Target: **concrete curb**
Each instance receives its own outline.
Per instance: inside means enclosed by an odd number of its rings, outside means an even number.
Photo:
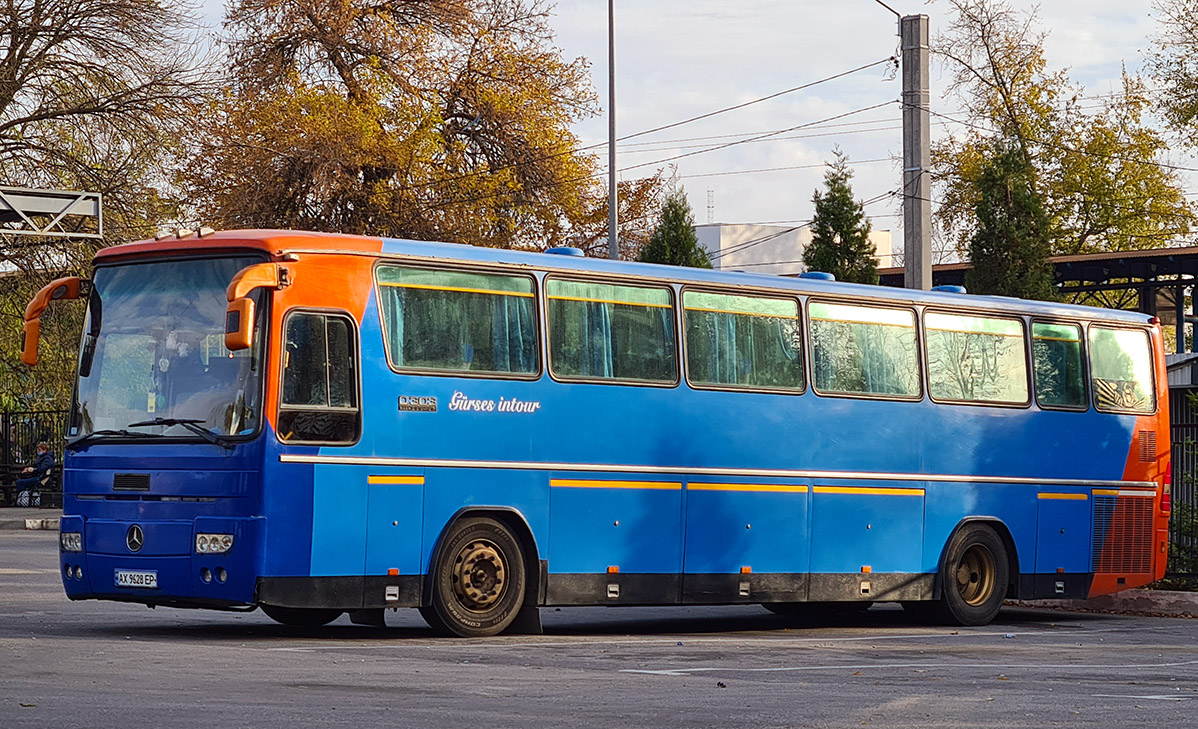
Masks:
[[[1059,600],[1013,601],[1007,603],[1022,607],[1055,609],[1069,611],[1118,613],[1173,617],[1198,618],[1198,592],[1139,589],[1134,589],[1118,593],[1082,600]]]
[[[0,530],[59,530],[61,511],[57,509],[48,509],[13,507],[0,508]]]

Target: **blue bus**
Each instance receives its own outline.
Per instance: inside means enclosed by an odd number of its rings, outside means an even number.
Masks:
[[[21,358],[35,364],[40,314],[59,300],[79,299],[87,305],[64,459],[60,562],[67,597],[192,608],[261,609],[279,623],[318,627],[348,613],[354,623],[381,625],[387,608],[416,607],[436,630],[463,637],[538,630],[540,606],[755,604],[786,614],[897,601],[917,615],[970,626],[992,621],[1004,599],[1081,598],[1146,584],[1164,575],[1170,503],[1168,413],[1160,326],[1148,315],[1051,303],[589,259],[568,248],[539,253],[344,235],[262,230],[221,232],[131,243],[99,251],[92,279],[62,278],[43,289],[27,308]]]

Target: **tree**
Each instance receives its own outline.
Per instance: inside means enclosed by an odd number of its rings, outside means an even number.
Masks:
[[[105,239],[63,242],[8,235],[0,227],[0,352],[0,401],[7,407],[64,407],[70,395],[82,306],[56,306],[43,317],[42,363],[32,371],[19,364],[16,352],[24,307],[35,292],[49,280],[68,273],[86,274],[97,247],[155,234],[161,221],[175,216],[178,210],[166,173],[179,149],[177,140],[206,84],[193,41],[193,19],[168,4],[138,0],[13,0],[0,9],[0,147],[0,182],[11,185],[81,190],[103,193]]]
[[[848,158],[837,147],[834,151],[836,160],[828,164],[824,178],[825,192],[815,191],[813,196],[814,212],[811,224],[812,241],[803,252],[803,264],[810,270],[831,273],[839,280],[861,283],[878,284],[878,277],[875,245],[870,240],[871,222],[865,217],[863,203],[854,200],[851,185],[852,172],[848,167]]]
[[[1182,132],[1191,132],[1181,136],[1191,144],[1195,143],[1192,133],[1198,125],[1198,57],[1193,53],[1198,44],[1198,0],[1155,0],[1153,4],[1162,30],[1153,40],[1153,50],[1147,54],[1147,70],[1157,82],[1162,92],[1157,99],[1157,109],[1174,128]]]
[[[651,237],[641,252],[639,260],[644,262],[701,268],[712,268],[708,255],[700,245],[695,231],[693,214],[683,189],[679,188],[666,196],[659,221]]]
[[[1043,49],[1044,33],[1036,29],[1036,14],[1020,15],[1000,0],[948,0],[957,17],[933,46],[951,74],[950,92],[959,97],[965,110],[964,132],[952,133],[933,149],[938,231],[959,253],[967,250],[977,224],[974,215],[980,193],[976,185],[995,140],[1005,140],[1021,149],[1031,165],[1031,185],[1041,198],[1050,223],[1049,240],[1055,255],[1159,247],[1189,233],[1194,219],[1175,171],[1159,162],[1168,149],[1166,140],[1143,120],[1150,103],[1142,80],[1124,73],[1122,90],[1093,110],[1063,71],[1049,72]]]
[[[447,240],[502,247],[539,247],[561,241],[599,193],[594,156],[580,153],[569,125],[596,110],[584,60],[565,61],[552,45],[543,0],[346,0],[332,4],[300,0],[239,0],[227,16],[231,74],[228,91],[215,102],[196,136],[200,149],[186,176],[198,207],[212,212],[220,225],[286,227]]]
[[[1016,140],[997,143],[976,184],[979,194],[976,208],[977,224],[969,248],[972,267],[966,278],[966,286],[973,293],[1002,295],[1053,301],[1056,297],[1053,287],[1053,269],[1050,261],[1049,222],[1041,200],[1032,183],[1033,168]]]

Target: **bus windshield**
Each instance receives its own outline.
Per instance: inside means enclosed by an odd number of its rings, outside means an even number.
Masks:
[[[260,261],[255,257],[166,261],[97,268],[92,296],[100,299],[89,307],[76,400],[69,431],[70,438],[107,434],[181,437],[245,435],[256,431],[260,419],[262,337],[256,334],[253,348],[232,353],[224,346],[226,287],[239,269]],[[94,329],[92,317],[101,318],[95,342],[86,341]]]

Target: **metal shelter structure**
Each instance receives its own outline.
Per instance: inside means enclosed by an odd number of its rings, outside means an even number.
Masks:
[[[64,238],[71,239],[98,239],[103,237],[102,198],[101,193],[57,190],[43,190],[5,186],[0,186],[0,236]]]

